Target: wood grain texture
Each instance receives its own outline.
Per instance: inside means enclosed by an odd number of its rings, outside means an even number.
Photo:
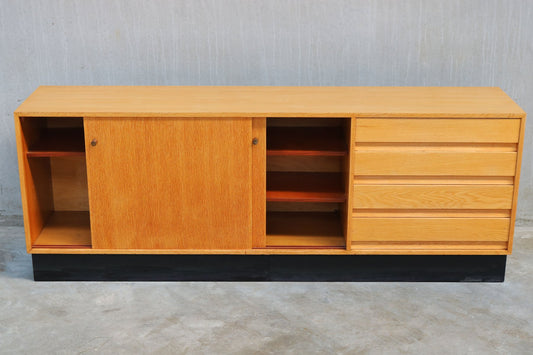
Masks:
[[[345,244],[344,237],[340,236],[335,237],[329,236],[287,235],[267,235],[267,248],[320,248],[318,249],[327,248],[343,248],[344,250]]]
[[[267,202],[267,211],[290,212],[331,212],[340,211],[343,206],[339,203],[324,203],[302,202]]]
[[[401,185],[431,185],[435,184],[442,185],[514,185],[514,176],[455,176],[451,175],[433,176],[416,175],[410,176],[380,176],[364,175],[362,176],[354,176],[354,183],[360,185],[392,184]]]
[[[268,202],[344,202],[346,199],[344,188],[344,176],[340,173],[324,173],[302,172],[269,172],[267,175],[267,189],[266,198]]]
[[[53,190],[51,176],[50,162],[48,158],[32,158],[27,161],[26,169],[26,196],[28,203],[31,224],[30,229],[32,242],[34,241],[54,209]]]
[[[512,209],[513,186],[505,185],[500,186],[496,185],[419,185],[412,186],[403,185],[360,185],[353,188],[353,208],[368,209],[372,208],[383,209]]]
[[[31,249],[32,241],[32,229],[34,228],[40,230],[43,224],[42,217],[33,214],[30,200],[34,200],[33,204],[35,204],[35,197],[31,192],[31,175],[27,176],[29,169],[26,155],[27,149],[26,139],[22,131],[22,119],[16,114],[14,114],[14,121],[17,149],[21,197],[24,224],[25,228],[25,236],[26,246],[28,253]],[[32,225],[39,224],[32,228]]]
[[[267,171],[278,171],[301,172],[342,172],[344,168],[344,157],[334,157],[312,156],[267,156]]]
[[[272,156],[348,156],[348,151],[343,134],[343,129],[340,127],[267,127],[267,155]]]
[[[53,195],[54,207],[54,211],[89,211],[87,176],[86,160],[84,155],[80,157],[58,157],[50,158],[51,174]]]
[[[252,147],[252,234],[251,247],[257,248],[266,247],[266,118],[252,118],[252,136],[258,139],[258,144]]]
[[[454,143],[442,142],[438,143],[422,142],[411,143],[405,142],[358,142],[356,147],[357,151],[387,151],[391,150],[412,151],[428,151],[459,152],[516,152],[518,148],[518,143]]]
[[[338,213],[316,212],[267,212],[267,247],[306,247],[310,248],[319,247],[319,248],[328,247],[332,248],[345,247],[345,240],[343,235],[341,219]]]
[[[516,163],[520,129],[520,119],[440,118],[427,119],[421,118],[357,118],[354,181],[354,226],[352,248],[380,250],[423,250],[434,248],[442,250],[471,249],[480,249],[480,245],[458,244],[484,238],[480,232],[489,225],[493,229],[485,230],[486,237],[492,242],[496,240],[499,245],[483,245],[488,250],[508,250],[501,243],[506,243],[513,223],[512,208]]]
[[[84,145],[84,134],[82,128],[58,128],[56,129],[47,129],[42,132],[39,139],[31,144],[26,155],[29,157],[49,157],[72,156],[85,156]]]
[[[342,248],[319,248],[315,247],[311,248],[300,247],[286,248],[282,247],[270,248],[242,249],[101,249],[79,248],[36,248],[30,249],[30,253],[35,254],[131,254],[184,255],[207,254],[224,254],[247,255],[383,255],[492,255],[510,255],[509,250],[503,249],[499,245],[493,249],[488,249],[483,247],[477,248],[434,248],[430,247],[426,248],[414,248],[410,249],[394,248],[385,248],[377,249],[373,248],[363,249],[355,248],[349,251]]]
[[[404,217],[450,217],[473,218],[507,218],[511,217],[511,209],[441,209],[443,208],[435,209],[399,209],[395,208],[383,209],[356,209],[353,209],[352,217],[376,217],[380,218],[387,217],[399,218]]]
[[[343,127],[343,122],[347,119],[343,118],[336,118],[332,117],[322,118],[296,117],[269,117],[267,120],[267,126],[270,127]]]
[[[381,118],[358,118],[356,122],[356,129],[355,142],[433,142],[457,142],[480,143],[517,143],[519,137],[520,119],[432,119],[398,118],[393,119]]]
[[[15,115],[15,127],[18,152],[19,170],[21,189],[21,194],[23,209],[27,249],[30,250],[31,246],[40,233],[43,227],[53,210],[53,199],[51,178],[50,163],[49,158],[29,158],[26,156],[28,149],[29,143],[38,140],[41,133],[44,122],[40,120],[29,119]]]
[[[356,126],[356,117],[352,117],[346,122],[345,131],[345,139],[348,145],[348,151],[351,153],[345,158],[344,165],[344,187],[346,195],[346,201],[343,206],[342,213],[342,218],[344,229],[343,229],[347,250],[351,250],[352,226],[352,220],[351,216],[353,211],[353,205],[354,167],[354,157]]]
[[[489,102],[487,91],[476,91],[479,112],[433,112],[423,104],[412,114],[402,112],[400,108],[418,94],[423,96],[434,88],[406,88],[404,97],[393,95],[380,103],[383,109],[399,109],[395,112],[369,113],[361,122],[363,130],[358,138],[355,124],[349,130],[350,159],[337,158],[329,162],[291,164],[301,157],[269,161],[268,171],[326,171],[347,172],[347,188],[352,186],[351,180],[365,183],[362,190],[348,188],[346,192],[355,196],[339,209],[342,217],[336,219],[335,228],[339,227],[341,237],[314,235],[304,229],[316,231],[328,224],[312,227],[314,220],[305,222],[305,229],[297,223],[285,223],[298,230],[266,236],[260,222],[266,212],[253,207],[265,205],[264,189],[254,189],[264,181],[265,172],[253,167],[265,165],[265,154],[255,154],[265,147],[254,150],[250,143],[252,137],[261,132],[260,123],[264,116],[325,117],[317,127],[338,127],[339,116],[363,112],[379,101],[371,95],[375,88],[369,88],[369,101],[359,102],[349,95],[362,88],[304,88],[296,96],[282,88],[276,88],[286,99],[279,101],[263,88],[251,88],[250,92],[259,89],[241,107],[260,109],[266,96],[274,110],[260,116],[261,111],[240,111],[232,116],[230,111],[219,111],[223,106],[232,107],[229,98],[236,100],[240,88],[200,88],[206,96],[196,100],[191,94],[196,88],[167,88],[154,93],[146,87],[144,102],[137,107],[138,94],[127,96],[128,106],[119,97],[116,102],[102,103],[135,110],[129,117],[119,117],[119,111],[97,112],[88,120],[107,124],[98,132],[107,142],[112,135],[121,137],[105,150],[116,159],[106,161],[104,156],[93,156],[93,166],[101,165],[100,170],[94,169],[96,189],[91,189],[91,196],[100,199],[99,221],[115,213],[114,222],[99,228],[117,234],[100,240],[130,244],[100,245],[103,252],[150,251],[154,253],[181,253],[185,251],[211,253],[253,253],[252,246],[279,248],[264,253],[291,253],[290,248],[300,248],[297,253],[316,253],[312,248],[347,247],[346,253],[390,253],[431,253],[437,250],[452,253],[508,253],[508,235],[514,222],[517,187],[513,187],[522,147],[517,133],[523,134],[520,111],[497,114],[481,107]],[[174,106],[168,103],[171,92],[184,89],[191,96],[183,119],[167,118],[176,114],[166,110]],[[62,177],[61,169],[46,168],[46,157],[35,170],[44,174],[41,185]],[[299,96],[314,95],[314,89],[326,98],[301,115],[296,112],[300,104],[309,104]],[[189,136],[202,136],[214,145],[210,157],[227,156],[223,163],[211,162],[204,153],[204,141]],[[354,105],[364,111],[320,112],[317,108],[324,103],[337,107]],[[246,138],[248,150],[242,154],[227,144],[227,137]],[[366,240],[354,239],[362,233],[373,233],[381,228],[389,228],[389,233],[381,239]],[[196,157],[195,162],[175,163],[179,154],[172,149],[190,152]],[[192,109],[195,100],[203,102],[204,116],[221,118],[196,118]],[[157,105],[157,100],[166,100],[160,105],[164,112],[142,113],[141,106]],[[446,92],[438,89],[430,94],[432,104],[438,106]],[[305,118],[300,117],[278,127],[306,127]],[[197,135],[181,135],[187,122],[195,122],[188,129],[202,131]],[[216,189],[232,179],[240,186],[221,191]],[[238,197],[240,210],[229,216],[236,208],[226,200]],[[43,201],[38,201],[37,206],[44,206],[52,194],[38,194]],[[470,98],[467,94],[465,102],[455,96],[455,104],[470,106]],[[182,177],[187,188],[180,190],[180,181],[175,185],[177,175]],[[167,123],[178,120],[183,126],[176,130]],[[235,128],[230,132],[224,131],[223,122]],[[364,228],[364,223],[377,222],[377,227]],[[178,224],[179,233],[169,226],[169,222]],[[54,193],[51,211],[59,200]],[[103,187],[104,181],[113,181],[115,185]],[[193,180],[199,185],[198,190],[190,187]],[[79,116],[68,110],[63,116]],[[195,198],[202,202],[202,207],[193,204]],[[248,122],[247,128],[237,123],[241,120]],[[177,189],[180,198],[170,198]],[[103,146],[100,140],[93,152]],[[82,98],[89,105],[92,97]],[[335,91],[337,99],[327,97]],[[223,131],[225,139],[215,136]],[[288,108],[288,112],[277,111],[282,107]],[[133,136],[139,139],[124,143]],[[386,171],[376,169],[378,163]],[[211,132],[212,122],[218,122]],[[246,165],[246,171],[236,169]],[[46,250],[55,244],[45,244]],[[47,190],[37,184],[36,189]],[[158,203],[151,199],[158,195]]]
[[[33,244],[33,248],[91,248],[91,236],[89,212],[87,211],[82,212],[66,211],[60,212],[53,212],[38,237]]]
[[[526,114],[521,118],[520,131],[520,136],[519,140],[517,157],[514,188],[511,215],[511,222],[509,234],[508,248],[509,252],[512,252],[513,246],[514,232],[517,210],[518,195],[520,178],[521,170],[522,157],[524,144],[524,138],[526,126]]]
[[[245,249],[251,246],[252,230],[252,120],[248,118],[222,119],[213,118],[135,119],[127,118],[111,119],[85,118],[86,143],[97,138],[97,146],[86,145],[93,248],[158,249]]]
[[[399,242],[403,241],[442,242],[455,242],[459,241],[463,242],[470,241],[477,242],[481,241],[494,242],[507,242],[509,237],[510,218],[353,218],[352,244],[354,241],[377,242],[385,242],[390,241]]]
[[[417,175],[421,176],[428,175],[493,176],[514,176],[515,172],[517,153],[509,152],[498,153],[456,152],[430,152],[380,151],[356,151],[354,167],[356,175]]]
[[[358,249],[376,249],[419,250],[431,249],[444,250],[466,250],[473,249],[502,250],[506,250],[507,246],[507,242],[446,242],[394,242],[389,241],[385,242],[353,242],[354,247]]]
[[[179,87],[165,86],[153,87],[129,86],[41,86],[25,101],[17,108],[16,113],[22,116],[68,116],[101,117],[166,117],[170,116],[193,117],[277,117],[311,116],[350,117],[354,115],[372,117],[468,117],[521,118],[525,112],[499,88],[491,87],[257,87],[187,86]]]

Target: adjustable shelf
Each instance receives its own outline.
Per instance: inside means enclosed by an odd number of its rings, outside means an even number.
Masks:
[[[343,183],[343,175],[339,173],[303,172],[267,172],[267,187],[266,200],[269,202],[333,202],[340,203],[346,200]]]
[[[77,156],[85,156],[84,137],[83,127],[71,127],[69,128],[60,128],[44,129],[40,132],[39,137],[35,142],[30,142],[28,149],[26,153],[27,157],[54,157]]]
[[[266,241],[266,246],[274,248],[344,248],[345,244],[340,217],[339,213],[333,212],[267,212]]]
[[[267,155],[272,156],[346,156],[348,153],[346,144],[342,127],[267,127]]]

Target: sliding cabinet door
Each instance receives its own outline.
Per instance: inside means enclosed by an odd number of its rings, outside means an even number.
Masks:
[[[251,248],[252,222],[251,178],[252,170],[252,120],[248,118],[85,118],[86,149],[92,237],[94,249],[240,249]]]

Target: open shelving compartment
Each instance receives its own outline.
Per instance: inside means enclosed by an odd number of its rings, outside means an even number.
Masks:
[[[346,248],[346,239],[344,225],[347,193],[345,188],[348,175],[346,170],[348,155],[348,142],[351,122],[349,118],[267,118],[267,156],[266,199],[267,203],[266,230],[266,248]]]
[[[24,168],[27,206],[30,217],[30,234],[32,248],[92,248],[91,239],[84,137],[83,118],[79,117],[19,117],[24,150]]]

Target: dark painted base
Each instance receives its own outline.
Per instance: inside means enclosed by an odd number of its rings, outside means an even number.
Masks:
[[[175,255],[93,255],[33,254],[34,281],[381,281],[430,282],[503,282],[505,274],[506,256],[481,256],[463,255],[459,256],[383,255],[362,256],[358,255]]]

